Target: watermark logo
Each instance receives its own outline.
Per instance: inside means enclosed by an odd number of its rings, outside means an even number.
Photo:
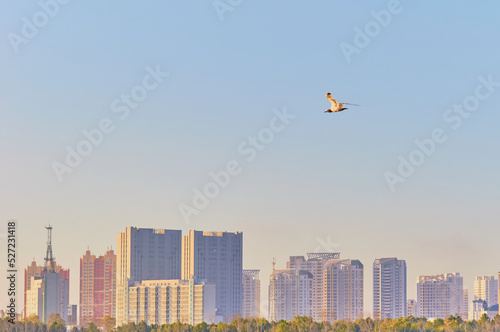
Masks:
[[[232,178],[242,173],[243,169],[242,162],[233,159],[228,161],[222,170],[209,172],[210,180],[200,187],[192,188],[193,196],[190,203],[181,203],[178,207],[184,221],[189,224],[193,216],[197,216],[205,209],[209,206],[212,200],[219,196],[222,190],[228,187],[231,182]],[[274,116],[269,122],[268,126],[260,130],[256,135],[248,137],[237,145],[237,152],[239,156],[243,157],[247,164],[254,161],[260,152],[264,150],[275,138],[277,134],[282,133],[296,116],[287,112],[286,107],[281,111],[273,110]]]
[[[332,239],[331,235],[327,235],[326,239],[319,237],[316,238],[318,245],[315,249],[314,252],[322,252],[320,251],[329,252],[333,252],[342,245],[339,245],[341,244],[332,241]]]
[[[51,165],[54,172],[59,182],[63,181],[63,176],[68,173],[72,173],[74,169],[81,165],[83,161],[86,157],[90,156],[93,151],[104,142],[106,136],[115,131],[117,123],[109,118],[102,118],[98,123],[97,127],[89,130],[85,129],[81,132],[83,137],[74,147],[66,146],[66,155],[63,161],[53,161]],[[140,84],[133,87],[129,93],[124,93],[112,102],[110,107],[112,112],[118,115],[119,120],[123,121],[128,118],[132,110],[136,109],[147,97],[148,93],[158,88],[165,78],[170,74],[161,70],[159,65],[154,69],[147,65],[146,70],[147,74],[143,78]]]
[[[12,48],[16,54],[20,52],[20,45],[27,45],[29,41],[36,37],[41,29],[49,23],[51,19],[58,15],[62,6],[68,4],[71,0],[40,0],[38,3],[40,10],[36,11],[30,18],[26,17],[22,17],[21,20],[23,24],[21,28],[20,33],[10,32],[7,36]]]
[[[212,3],[215,10],[218,16],[221,21],[224,21],[225,17],[226,14],[232,12],[243,3],[243,0],[214,0]]]
[[[438,127],[433,130],[428,138],[414,140],[416,148],[409,153],[406,157],[401,155],[398,158],[399,163],[396,172],[386,171],[384,177],[389,188],[392,192],[396,192],[396,184],[406,182],[409,177],[415,173],[417,168],[420,166],[437,151],[437,147],[448,140],[448,136],[445,129]],[[471,115],[479,109],[480,102],[488,99],[496,90],[500,86],[500,82],[493,81],[493,75],[489,73],[488,77],[480,76],[477,78],[479,83],[471,94],[465,97],[461,103],[454,104],[443,112],[443,121],[451,126],[451,130],[457,130],[462,126],[464,119],[468,119]]]
[[[390,0],[387,5],[387,9],[383,9],[378,11],[372,10],[370,13],[373,19],[367,22],[362,29],[358,26],[353,27],[355,34],[352,43],[341,42],[339,46],[347,62],[350,63],[354,54],[360,54],[362,50],[368,47],[372,41],[380,35],[384,28],[388,27],[392,21],[393,17],[400,14],[403,10],[400,0]]]
[[[9,298],[9,303],[7,306],[6,315],[6,319],[10,324],[15,324],[17,309],[16,311],[17,305],[16,299],[17,287],[17,262],[20,260],[17,254],[18,250],[17,241],[17,220],[9,220],[7,223],[7,253],[6,268],[8,284],[7,294]]]

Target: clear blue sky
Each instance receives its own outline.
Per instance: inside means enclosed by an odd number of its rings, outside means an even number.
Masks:
[[[244,231],[244,268],[261,269],[264,299],[273,256],[283,268],[288,257],[313,251],[329,238],[345,258],[360,259],[365,266],[365,309],[371,311],[372,262],[376,257],[396,257],[407,260],[409,298],[415,297],[416,275],[461,272],[471,292],[474,275],[495,274],[500,268],[496,255],[499,230],[499,116],[500,86],[455,130],[443,117],[447,109],[475,94],[479,75],[500,82],[498,2],[473,3],[465,1],[402,1],[391,21],[347,62],[340,43],[354,44],[356,26],[363,30],[375,20],[370,11],[387,10],[390,0],[359,4],[325,0],[304,2],[244,0],[221,20],[210,1],[70,1],[15,52],[8,36],[21,35],[25,17],[31,21],[41,7],[35,2],[11,2],[0,5],[0,213],[3,225],[8,219],[18,219],[19,268],[23,268],[34,258],[41,264],[45,249],[45,224],[54,224],[54,255],[59,263],[71,269],[70,304],[78,303],[79,260],[88,246],[95,254],[103,254],[107,247],[116,246],[116,233],[128,226],[182,229]],[[231,159],[239,162],[242,172],[187,225],[178,210],[181,203],[191,204],[194,188],[201,188],[210,181],[209,172],[222,170]],[[54,161],[64,163],[67,145],[74,148],[85,138],[81,131],[97,128],[103,118],[109,118],[116,128],[60,183],[51,167]],[[407,158],[417,147],[414,141],[429,138],[436,127],[442,129],[448,138],[392,193],[383,174],[397,171],[400,156]],[[238,145],[268,126],[275,109],[285,109],[297,117],[248,163],[238,151]],[[112,111],[111,103],[141,84],[148,70],[157,66],[171,74],[122,120]],[[323,114],[329,106],[324,94],[330,91],[339,100],[363,105],[337,114]],[[5,280],[0,278],[0,302],[6,303]],[[23,280],[20,272],[18,287],[21,294]],[[6,265],[3,252],[0,266]]]

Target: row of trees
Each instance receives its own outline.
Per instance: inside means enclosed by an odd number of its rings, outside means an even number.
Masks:
[[[22,332],[66,332],[67,330],[64,320],[60,316],[59,314],[50,314],[49,319],[47,324],[43,324],[37,315],[33,315],[13,324],[9,322],[9,317],[7,317],[3,320],[0,320],[0,331],[4,332]]]
[[[102,328],[108,332],[232,332],[351,332],[500,332],[500,316],[498,315],[493,319],[489,319],[485,314],[479,321],[464,321],[458,316],[451,316],[445,320],[437,319],[430,321],[424,318],[409,317],[396,319],[374,320],[370,318],[358,319],[354,322],[338,321],[333,323],[325,322],[320,323],[313,321],[311,317],[296,316],[293,321],[270,322],[262,318],[251,318],[245,319],[239,318],[228,324],[224,323],[212,324],[201,323],[195,326],[181,323],[167,324],[161,326],[155,325],[148,325],[143,322],[138,324],[132,323],[115,328]],[[13,325],[6,320],[0,320],[0,331],[5,332],[67,332],[64,323],[56,318],[47,325],[29,320],[24,320]],[[87,327],[73,328],[70,332],[97,332],[102,331],[91,322]]]
[[[18,322],[14,325],[8,322],[9,318],[7,316],[4,320],[0,320],[0,332],[8,331],[37,332],[67,332],[68,330],[64,321],[59,314],[50,314],[47,325],[42,323],[38,315],[32,315]],[[116,331],[115,327],[116,319],[112,317],[107,316],[101,319],[94,320],[88,324],[86,328],[73,328],[69,331],[81,332]]]

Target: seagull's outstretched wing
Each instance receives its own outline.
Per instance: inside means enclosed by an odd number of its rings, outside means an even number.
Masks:
[[[332,104],[332,108],[337,108],[338,106],[338,102],[334,99],[333,98],[331,93],[327,93],[326,96],[327,99],[330,100],[331,104]]]

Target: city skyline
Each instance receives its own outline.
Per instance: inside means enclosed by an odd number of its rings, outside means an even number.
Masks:
[[[282,268],[290,257],[316,252],[340,252],[341,258],[358,259],[364,266],[364,311],[372,311],[372,264],[375,258],[394,257],[407,261],[408,299],[416,299],[417,276],[460,272],[472,301],[475,276],[498,275],[500,261],[485,253],[495,253],[500,224],[499,130],[500,74],[498,63],[500,26],[497,19],[500,3],[471,3],[462,1],[424,2],[388,0],[360,3],[321,0],[314,2],[244,1],[221,14],[210,1],[156,2],[146,3],[124,0],[118,5],[110,2],[45,0],[30,2],[9,2],[0,12],[0,153],[0,216],[0,268],[6,271],[6,221],[17,219],[17,267],[19,272],[34,260],[41,265],[46,250],[44,225],[54,224],[53,251],[58,264],[71,271],[69,304],[77,304],[79,258],[88,249],[99,256],[116,247],[116,235],[128,226],[162,229],[243,232],[243,269],[260,269],[261,289],[267,290],[273,260]],[[360,105],[339,113],[323,113],[331,105],[324,95],[330,91],[335,99]],[[22,308],[24,282],[20,272],[17,277],[17,309]],[[0,278],[0,304],[8,302],[6,278]],[[260,300],[268,303],[265,290]]]
[[[144,228],[126,227],[125,232],[118,232],[117,242],[123,242],[127,237],[130,239],[132,238],[130,234],[142,234],[144,235],[135,235],[142,237],[146,240],[146,233],[157,237],[162,235],[169,236],[169,240],[164,243],[172,242],[173,246],[171,245],[167,245],[167,248],[171,248],[168,250],[176,251],[180,254],[183,249],[181,251],[181,245],[180,240],[183,236],[186,240],[186,244],[189,243],[187,239],[189,238],[196,239],[192,236],[198,232],[198,236],[209,236],[214,235],[217,237],[221,236],[224,232],[190,231],[187,234],[189,235],[180,235],[182,234],[180,230],[154,229],[148,228]],[[302,269],[308,270],[314,273],[314,278],[315,280],[317,277],[316,269],[321,277],[322,276],[324,264],[330,260],[333,263],[337,261],[340,263],[346,262],[350,265],[351,259],[343,257],[341,257],[339,253],[329,253],[308,253],[308,260],[306,261],[303,256],[290,256],[290,261],[286,262],[287,268],[283,270],[276,270],[277,272],[282,271],[291,271],[290,268],[294,269],[298,272]],[[374,313],[366,309],[367,304],[366,301],[367,290],[368,286],[366,278],[372,272],[375,274],[375,266],[381,262],[384,264],[395,262],[403,263],[405,273],[406,271],[406,262],[403,260],[399,260],[396,258],[375,258],[373,265],[373,271],[366,271],[363,274],[363,264],[356,260],[352,260],[358,263],[355,264],[360,264],[362,273],[361,280],[361,285],[364,289],[361,301],[365,302],[363,310],[359,311],[364,315],[368,315],[373,317]],[[147,280],[154,280],[159,278],[163,275],[168,276],[166,279],[173,281],[176,279],[181,280],[185,280],[190,278],[181,277],[175,278],[181,274],[181,269],[185,270],[187,266],[189,266],[188,260],[184,261],[185,259],[184,257],[181,264],[179,261],[179,267],[177,268],[174,267],[173,273],[166,270],[163,272],[158,271],[159,274],[153,276],[147,276]],[[491,280],[493,289],[492,291],[496,294],[498,293],[498,279],[493,279],[496,277],[494,276],[477,276],[474,278],[475,292],[480,293],[482,288],[476,285],[478,280]],[[436,277],[441,278],[445,278],[448,276],[454,276],[454,273],[445,273],[443,274],[435,274],[429,275],[419,274],[417,280],[416,288],[418,289],[418,280],[425,280]],[[260,304],[261,316],[267,318],[267,312],[262,312],[263,309],[268,309],[265,303],[268,301],[268,294],[266,292],[265,288],[263,288],[259,298],[263,299]],[[130,280],[136,279],[136,282],[140,282],[142,278],[137,276],[142,275],[141,268],[132,273],[132,277]],[[50,262],[48,266],[53,266],[54,269],[63,271],[61,266],[55,259]],[[460,286],[462,290],[459,292],[461,297],[462,292],[464,292],[464,297],[466,289],[464,286],[463,277],[459,275],[461,280],[460,282]],[[310,310],[310,315],[316,320],[321,321],[323,318],[315,317],[315,310],[312,306]],[[27,268],[36,271],[35,267],[40,269],[42,272],[42,266],[38,267],[34,265],[37,261],[33,261]],[[91,250],[87,249],[84,254],[84,258],[87,257],[92,254],[95,260],[96,253],[93,253]],[[164,256],[160,253],[153,255],[151,259],[155,260]],[[461,302],[460,306],[464,305],[467,307],[473,304],[471,303],[474,298],[469,300],[471,302],[465,303]],[[410,289],[412,282],[411,281],[404,283],[410,285],[405,287],[405,293]],[[311,298],[318,298],[322,303],[325,297],[316,295]],[[310,279],[310,286],[311,290],[315,287],[313,279]],[[113,249],[106,251],[106,257],[109,253],[113,254]],[[206,246],[212,246],[208,243],[196,250],[197,251]],[[418,293],[415,299],[410,297],[406,298],[409,300],[416,300],[418,297]],[[189,257],[190,254],[187,252],[181,256]],[[141,264],[145,264],[144,267],[149,266],[143,260]],[[131,242],[126,241],[123,243],[128,243],[127,246],[130,246]],[[76,281],[74,280],[73,283],[76,282],[81,283],[80,278]],[[70,269],[66,269],[66,274],[70,273]],[[204,278],[197,278],[197,280],[207,280]],[[320,263],[322,258],[324,259],[323,263]],[[241,272],[246,271],[242,267]],[[310,274],[310,278],[312,278],[313,278],[313,274]],[[466,314],[468,314],[470,310],[466,309],[467,310]],[[52,249],[52,242],[49,247]],[[242,233],[236,232],[234,234],[240,234]],[[125,238],[124,236],[125,234],[129,234]],[[69,305],[73,304],[70,300]],[[103,259],[102,256],[97,259]],[[273,262],[274,267],[275,266],[276,262]],[[187,271],[182,273],[186,275]],[[82,273],[81,270],[76,272]],[[319,280],[322,285],[323,281]],[[156,240],[152,242],[156,244]],[[182,247],[186,246],[182,243]],[[190,258],[191,262],[194,258]],[[38,275],[34,271],[34,275]],[[117,271],[117,279],[119,274]],[[272,278],[272,274],[268,277]],[[233,234],[231,232],[230,231],[229,235]],[[146,243],[151,240],[148,239]],[[82,266],[80,262],[80,269]],[[102,269],[102,262],[100,265]],[[70,277],[70,284],[72,279]],[[248,270],[251,271],[257,271],[255,270]],[[163,243],[163,240],[159,241]],[[49,248],[48,244],[46,248]],[[372,293],[372,290],[368,291]],[[322,288],[321,284],[319,287]],[[76,279],[78,278],[76,277],[73,278]],[[81,312],[78,314],[81,315]],[[238,241],[242,241],[241,239]],[[470,313],[472,314],[472,310]],[[418,304],[417,309],[418,311]],[[118,266],[117,269],[118,272]]]

